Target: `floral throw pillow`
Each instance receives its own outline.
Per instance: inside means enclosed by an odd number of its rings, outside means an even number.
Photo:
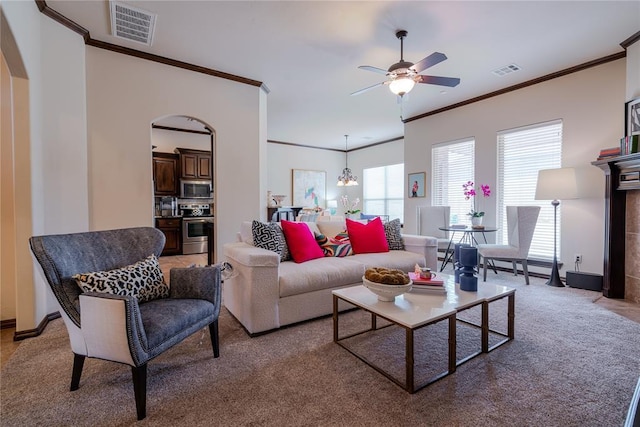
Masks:
[[[134,264],[118,269],[106,271],[92,272],[74,275],[72,277],[84,292],[98,292],[126,296],[133,296],[137,298],[140,303],[169,296],[169,286],[166,284],[156,256],[152,255],[145,259]]]
[[[343,257],[353,255],[352,247],[348,239],[346,232],[338,234],[335,238],[329,238],[323,234],[315,233],[314,232],[316,241],[320,246],[324,253],[324,257]]]
[[[383,224],[386,237],[388,244],[389,250],[405,250],[404,241],[401,234],[401,225],[400,220],[401,219],[397,218],[393,220]]]

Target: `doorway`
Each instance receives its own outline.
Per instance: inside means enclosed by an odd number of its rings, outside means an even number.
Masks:
[[[153,191],[154,209],[153,207],[154,224],[166,224],[166,216],[179,217],[180,223],[179,229],[172,230],[160,228],[171,241],[180,240],[176,248],[163,254],[180,255],[194,252],[193,242],[185,238],[185,228],[193,216],[213,224],[213,236],[217,236],[215,220],[216,192],[216,137],[214,128],[200,119],[184,115],[169,115],[154,120],[151,125],[151,138],[152,154],[154,159],[152,175],[154,180]],[[211,263],[215,262],[217,252],[216,239],[212,238],[204,248],[199,244],[197,254],[204,250],[211,254]],[[210,198],[200,194],[195,198],[188,198],[184,191],[205,188],[203,183],[210,182]],[[176,206],[169,216],[166,207],[172,203]],[[175,175],[172,182],[171,175]]]

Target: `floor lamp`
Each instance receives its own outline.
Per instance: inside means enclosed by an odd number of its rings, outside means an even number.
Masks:
[[[556,169],[539,170],[535,196],[535,200],[551,200],[554,207],[554,254],[551,274],[546,284],[550,286],[561,287],[565,286],[561,280],[559,274],[557,262],[557,210],[560,200],[574,199],[578,198],[577,187],[576,173],[574,168],[560,168]]]

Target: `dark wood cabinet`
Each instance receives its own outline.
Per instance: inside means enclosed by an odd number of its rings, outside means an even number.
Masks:
[[[153,169],[154,191],[155,196],[178,196],[179,190],[178,180],[179,178],[179,157],[177,154],[169,153],[153,153]]]
[[[177,148],[176,151],[180,155],[181,177],[183,179],[206,180],[212,180],[212,156],[210,151],[206,151],[187,149]]]
[[[178,255],[182,253],[181,242],[181,218],[156,218],[156,228],[157,228],[164,233],[166,240],[162,255]]]

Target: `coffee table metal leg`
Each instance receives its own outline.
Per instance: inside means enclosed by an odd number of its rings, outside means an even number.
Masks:
[[[509,340],[513,340],[515,336],[515,293],[508,296],[508,328],[507,333]]]
[[[414,381],[414,330],[409,328],[405,328],[406,336],[406,362],[405,360],[406,368],[406,378],[405,387],[408,392],[413,393],[415,392]]]
[[[481,314],[482,318],[481,323],[481,345],[483,353],[489,353],[489,334],[490,330],[489,325],[489,304],[487,301],[483,301],[481,308]]]
[[[456,361],[456,344],[457,340],[456,333],[456,315],[449,316],[449,355],[448,360],[449,364],[448,369],[450,374],[456,371],[457,364]]]
[[[338,342],[338,297],[335,295],[333,295],[333,340],[334,342]]]

